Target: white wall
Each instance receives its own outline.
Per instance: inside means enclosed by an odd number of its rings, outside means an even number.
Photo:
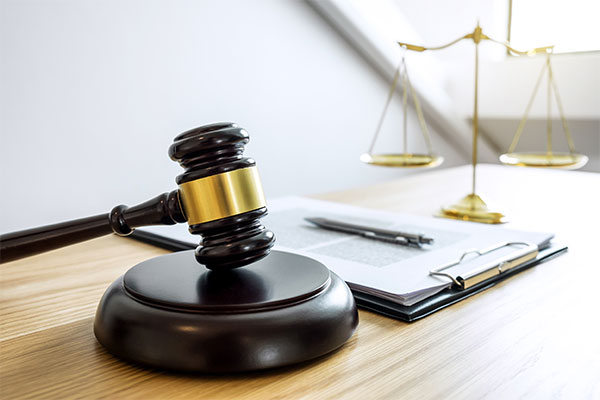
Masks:
[[[305,2],[290,0],[152,1],[2,0],[0,12],[0,188],[0,231],[5,232],[109,211],[117,203],[134,204],[175,187],[174,178],[182,169],[167,157],[167,149],[173,137],[184,130],[214,121],[233,120],[248,129],[252,140],[245,153],[257,160],[268,197],[330,191],[393,178],[410,172],[362,165],[357,157],[367,149],[389,85]],[[447,158],[446,166],[468,162],[463,149],[455,149],[433,131],[434,148]],[[401,131],[399,103],[394,104],[398,113],[387,122],[382,137]],[[410,143],[423,147],[413,114]]]
[[[532,95],[535,85],[546,62],[546,56],[542,55],[534,57],[515,57],[509,56],[499,61],[488,61],[481,64],[480,71],[481,76],[480,91],[488,95],[481,99],[481,113],[484,118],[515,118],[520,120]],[[600,52],[560,54],[551,56],[551,62],[554,79],[563,105],[566,118],[572,120],[600,119]],[[547,118],[547,79],[548,75],[546,70],[529,114],[530,118]],[[460,89],[468,84],[463,75],[456,75],[454,93],[463,105],[473,96]],[[552,115],[558,119],[559,115],[555,98],[552,96]]]

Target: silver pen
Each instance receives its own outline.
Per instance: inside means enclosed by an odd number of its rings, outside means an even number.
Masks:
[[[430,244],[435,240],[422,234],[408,233],[399,231],[377,228],[354,224],[318,217],[304,218],[303,219],[321,228],[359,235],[368,238],[408,246],[419,247],[423,244]]]

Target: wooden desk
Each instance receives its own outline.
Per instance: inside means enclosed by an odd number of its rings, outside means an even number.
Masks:
[[[93,337],[92,326],[96,305],[107,286],[135,263],[166,252],[125,238],[107,237],[0,266],[1,276],[1,398],[31,397],[56,398],[155,398],[178,397],[218,398],[440,398],[469,397],[515,398],[519,397],[600,398],[600,301],[598,296],[600,280],[599,241],[600,174],[480,166],[478,180],[479,191],[495,201],[515,221],[512,226],[557,232],[557,238],[570,246],[569,253],[527,271],[487,291],[410,325],[361,310],[358,332],[341,349],[317,361],[280,370],[233,376],[197,376],[163,373],[126,364],[108,355]],[[392,182],[318,197],[367,207],[429,215],[443,203],[451,203],[469,191],[470,167],[462,167],[419,174]]]

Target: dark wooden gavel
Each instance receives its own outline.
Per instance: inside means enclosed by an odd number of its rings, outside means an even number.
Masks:
[[[265,228],[259,219],[266,215],[267,209],[262,187],[254,159],[243,157],[244,146],[250,140],[247,132],[234,123],[215,123],[190,130],[177,136],[169,149],[169,156],[186,170],[175,179],[180,189],[165,193],[134,207],[116,206],[109,213],[6,234],[0,236],[0,262],[7,262],[112,233],[122,236],[130,235],[135,228],[152,225],[171,225],[188,221],[190,233],[201,235],[202,239],[194,254],[198,262],[213,270],[226,270],[247,265],[268,255],[275,240],[273,233]]]

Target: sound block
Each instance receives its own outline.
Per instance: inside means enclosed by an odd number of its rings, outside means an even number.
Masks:
[[[230,373],[280,367],[316,358],[337,349],[351,337],[358,323],[358,316],[354,299],[345,282],[319,262],[308,257],[281,251],[273,251],[266,257],[245,267],[223,272],[211,271],[195,261],[194,251],[184,251],[150,259],[134,266],[110,286],[99,303],[94,324],[94,332],[99,342],[112,354],[127,361],[168,370],[213,373]]]

